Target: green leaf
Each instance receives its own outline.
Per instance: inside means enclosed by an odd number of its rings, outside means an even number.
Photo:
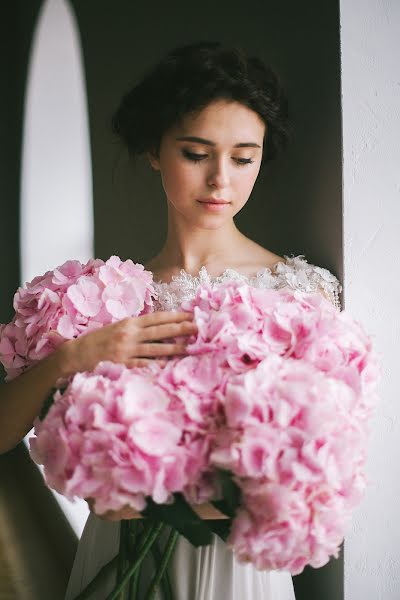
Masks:
[[[147,507],[142,513],[143,516],[159,520],[171,526],[184,536],[192,545],[196,546],[209,545],[212,540],[212,532],[207,523],[196,514],[180,493],[175,493],[173,504],[157,504],[149,497],[146,498],[147,502]]]
[[[213,533],[218,535],[225,543],[230,533],[232,524],[232,519],[216,519],[212,520],[208,520],[208,524]]]
[[[212,501],[212,504],[221,512],[229,517],[234,518],[236,514],[236,511],[241,501],[241,492],[239,487],[233,480],[232,475],[229,471],[219,470],[218,472],[218,476],[222,497],[222,499]]]

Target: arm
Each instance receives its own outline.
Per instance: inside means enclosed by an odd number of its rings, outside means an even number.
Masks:
[[[44,401],[59,378],[70,376],[69,361],[69,343],[68,341],[50,356],[44,359],[27,371],[8,383],[0,386],[0,454],[7,452],[16,446],[31,429],[35,418],[39,413]]]

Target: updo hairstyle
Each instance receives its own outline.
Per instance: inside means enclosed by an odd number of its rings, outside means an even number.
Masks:
[[[163,134],[187,115],[196,114],[213,101],[222,99],[239,102],[257,113],[266,125],[262,164],[275,158],[284,147],[290,137],[288,119],[287,98],[276,73],[258,58],[246,56],[240,48],[226,48],[218,42],[200,42],[176,48],[170,52],[144,76],[140,82],[124,95],[119,106],[112,117],[112,130],[124,143],[133,157],[149,151],[157,156]]]

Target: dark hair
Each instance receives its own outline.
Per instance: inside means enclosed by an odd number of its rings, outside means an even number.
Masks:
[[[218,42],[200,42],[176,48],[170,52],[127,93],[123,97],[119,106],[112,117],[112,128],[114,133],[121,138],[133,156],[149,151],[157,154],[163,134],[186,115],[195,114],[214,100],[223,99],[237,101],[258,113],[266,125],[266,132],[262,163],[275,158],[290,137],[288,119],[287,98],[276,73],[256,57],[249,57],[240,48],[227,48]]]

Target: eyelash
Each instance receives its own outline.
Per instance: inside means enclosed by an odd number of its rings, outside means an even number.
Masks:
[[[189,152],[190,151],[184,150],[183,149],[183,154],[185,157],[193,162],[198,163],[205,159],[208,155],[201,155]],[[255,161],[251,159],[234,159],[237,163],[238,165],[243,166],[249,164],[251,164]]]

